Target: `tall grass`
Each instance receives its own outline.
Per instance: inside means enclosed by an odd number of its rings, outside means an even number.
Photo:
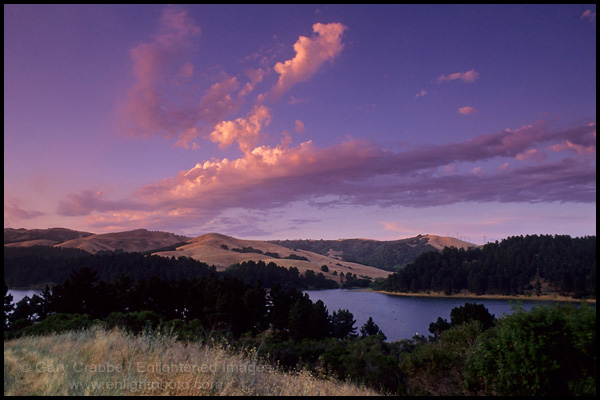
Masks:
[[[325,395],[354,396],[377,395],[374,391],[337,381],[317,379],[307,372],[287,373],[257,359],[257,349],[234,351],[225,345],[178,341],[171,337],[158,334],[132,335],[119,330],[106,331],[99,328],[35,337],[26,337],[4,342],[4,395],[247,395],[266,396]]]

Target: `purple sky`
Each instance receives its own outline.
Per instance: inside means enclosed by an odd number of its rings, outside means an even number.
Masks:
[[[450,235],[477,243],[523,234],[568,234],[573,236],[596,235],[596,5],[396,5],[362,6],[340,5],[4,5],[4,227],[33,228],[65,227],[98,233],[144,228],[194,236],[213,231],[248,239],[320,238],[331,239],[359,237],[386,240],[425,234]]]

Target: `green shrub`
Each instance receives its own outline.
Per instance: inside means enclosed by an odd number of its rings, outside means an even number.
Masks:
[[[586,304],[579,306],[561,305],[535,306],[529,313],[518,307],[511,314],[499,320],[498,325],[481,336],[479,344],[467,362],[467,382],[472,392],[495,395],[533,395],[537,396],[558,395],[596,395],[596,313],[595,308]]]
[[[25,328],[21,332],[22,335],[46,335],[52,333],[56,333],[74,330],[80,330],[88,328],[95,322],[87,315],[77,314],[56,314],[48,317],[42,321]]]

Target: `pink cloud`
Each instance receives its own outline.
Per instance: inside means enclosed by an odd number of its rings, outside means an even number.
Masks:
[[[459,113],[463,115],[467,115],[472,114],[478,112],[478,110],[474,108],[469,106],[466,106],[458,109]]]
[[[294,58],[286,61],[275,64],[274,69],[279,75],[278,81],[271,91],[271,95],[275,98],[279,98],[284,93],[291,88],[294,84],[305,81],[312,77],[325,62],[332,60],[340,54],[344,46],[341,39],[342,34],[347,28],[343,25],[339,23],[331,23],[327,24],[317,23],[313,25],[313,31],[318,35],[311,38],[300,36],[294,47],[296,54]]]
[[[140,188],[126,201],[111,201],[101,192],[86,192],[71,196],[63,206],[63,215],[89,215],[99,224],[147,221],[149,226],[170,221],[198,226],[227,210],[237,208],[264,210],[302,200],[309,200],[325,196],[336,204],[360,204],[365,205],[425,207],[468,201],[487,202],[595,202],[595,166],[590,157],[573,159],[566,157],[559,161],[547,162],[535,149],[541,144],[557,145],[566,141],[588,147],[595,142],[595,126],[581,126],[559,131],[550,131],[545,124],[539,123],[518,129],[483,135],[461,142],[423,147],[398,153],[391,152],[367,141],[351,140],[325,148],[319,148],[310,140],[292,148],[287,141],[278,146],[248,147],[241,157],[236,159],[215,159],[202,162],[167,179]],[[457,167],[461,162],[478,163],[498,158],[505,165],[493,171],[478,167],[462,174]],[[504,158],[536,159],[540,161],[533,165],[509,168]],[[564,151],[568,155],[573,149],[556,147],[554,151]]]
[[[592,10],[588,9],[581,15],[580,19],[583,20],[587,20],[592,23],[595,23],[596,17],[596,13],[591,11]]]
[[[244,118],[239,118],[233,121],[223,121],[216,125],[214,129],[209,136],[213,142],[219,143],[219,147],[224,148],[229,146],[234,142],[238,143],[241,151],[245,153],[252,150],[260,136],[262,127],[268,125],[271,119],[270,113],[267,107],[261,105],[256,107]]]
[[[479,73],[472,69],[465,72],[460,72],[454,73],[447,75],[442,75],[438,77],[436,81],[440,83],[456,80],[460,79],[464,82],[470,83],[473,82],[479,78]]]
[[[38,211],[26,210],[20,205],[18,201],[14,200],[9,200],[5,199],[4,206],[4,216],[5,226],[8,221],[16,221],[32,219],[38,217],[43,216],[45,213]]]
[[[294,130],[299,133],[303,133],[306,131],[305,124],[300,120],[295,120],[294,126]]]
[[[540,162],[546,159],[546,154],[543,152],[533,148],[520,153],[515,156],[516,159],[520,161],[531,161]]]
[[[588,146],[573,143],[569,140],[565,140],[564,142],[550,146],[550,149],[556,152],[567,151],[571,151],[576,153],[581,156],[591,156],[596,154],[596,147],[595,143]]]
[[[143,43],[133,48],[130,53],[133,64],[134,85],[128,92],[126,101],[121,110],[121,114],[128,133],[143,136],[160,133],[171,136],[191,123],[186,117],[168,102],[169,92],[173,90],[173,82],[183,78],[190,78],[193,73],[193,65],[189,62],[181,62],[181,58],[189,51],[192,45],[192,39],[200,35],[200,28],[188,17],[187,12],[169,6],[162,13],[158,32],[152,41]]]

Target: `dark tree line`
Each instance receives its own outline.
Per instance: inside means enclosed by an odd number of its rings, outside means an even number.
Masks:
[[[551,284],[558,292],[576,297],[596,296],[596,236],[573,238],[566,235],[533,235],[510,237],[500,242],[490,243],[478,248],[468,250],[452,248],[446,248],[440,253],[434,252],[424,253],[413,262],[384,280],[374,284],[373,289],[402,292],[413,292],[429,290],[442,291],[448,294],[459,292],[464,289],[477,294],[492,293],[509,295],[529,293],[540,294],[540,282],[543,280]]]
[[[310,288],[321,289],[327,289],[338,288],[338,284],[334,281],[326,278],[322,273],[316,273],[312,270],[308,270],[302,275],[296,267],[285,268],[277,265],[273,262],[266,263],[263,261],[256,262],[251,260],[232,265],[224,273],[225,276],[233,277],[239,279],[245,283],[251,285],[259,283],[264,287],[269,288],[278,283],[285,288],[306,289]]]
[[[97,272],[99,278],[106,282],[115,282],[122,275],[127,275],[135,282],[153,277],[157,277],[164,280],[176,280],[201,278],[213,273],[237,278],[250,285],[260,282],[263,287],[271,287],[277,282],[288,288],[306,289],[311,288],[337,288],[339,284],[320,273],[309,270],[302,275],[296,267],[289,268],[281,267],[272,262],[267,264],[263,261],[250,261],[234,264],[225,272],[217,273],[216,268],[207,264],[187,257],[167,258],[150,254],[117,252],[113,253],[92,254],[76,249],[65,249],[42,246],[36,246],[27,248],[4,248],[4,279],[10,287],[23,287],[42,286],[48,283],[60,283],[67,279],[71,271],[83,268],[89,268]]]
[[[207,264],[187,257],[169,258],[153,255],[121,252],[98,254],[93,255],[76,249],[63,249],[44,246],[36,246],[27,248],[4,248],[4,278],[9,287],[29,287],[43,285],[47,283],[62,283],[68,278],[71,271],[83,268],[89,268],[97,272],[99,278],[106,282],[115,282],[120,275],[127,275],[135,282],[155,276],[165,280],[175,280],[199,278],[216,272],[216,268]]]
[[[330,315],[322,301],[312,302],[307,295],[293,288],[284,289],[279,283],[275,283],[269,293],[258,283],[251,285],[233,277],[225,275],[220,278],[215,272],[201,278],[166,281],[156,276],[136,281],[125,275],[119,276],[112,284],[100,279],[98,272],[89,267],[72,271],[64,283],[47,288],[39,295],[19,301],[11,314],[11,300],[5,292],[5,327],[7,319],[13,331],[20,330],[58,314],[85,315],[92,319],[116,319],[115,315],[124,315],[143,312],[153,312],[165,321],[179,320],[185,323],[193,321],[205,329],[224,331],[236,338],[246,332],[256,333],[272,328],[295,341],[308,338],[318,340],[330,337],[342,338],[355,333],[353,316],[346,310],[339,310]]]

